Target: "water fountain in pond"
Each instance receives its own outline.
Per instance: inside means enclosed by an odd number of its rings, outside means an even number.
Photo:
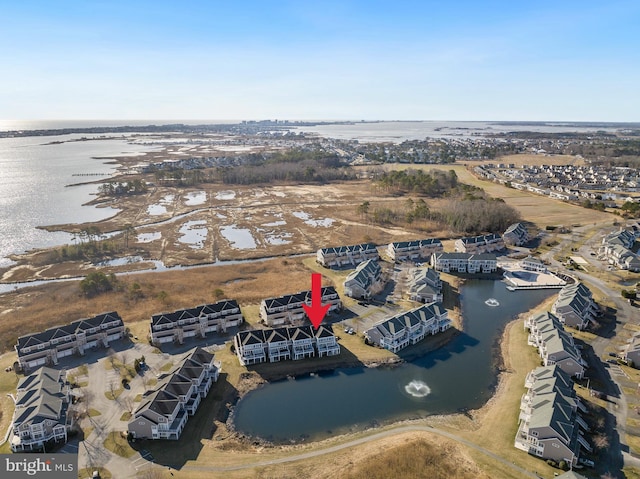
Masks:
[[[485,303],[486,305],[492,307],[496,307],[500,305],[499,301],[497,299],[493,298],[490,298],[485,301]]]
[[[414,397],[419,397],[417,398],[425,397],[431,393],[431,389],[429,388],[427,384],[422,381],[418,380],[413,380],[407,384],[404,388],[406,392],[410,395]]]

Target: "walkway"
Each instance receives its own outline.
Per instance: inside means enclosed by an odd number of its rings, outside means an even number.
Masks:
[[[186,465],[180,470],[189,471],[226,472],[256,468],[294,462],[333,453],[348,448],[387,437],[407,432],[422,431],[439,435],[465,445],[492,458],[519,473],[521,477],[527,477],[538,479],[539,476],[526,470],[482,447],[461,437],[439,429],[429,426],[399,426],[392,429],[371,435],[367,437],[354,440],[338,445],[314,451],[311,451],[283,458],[261,461],[253,463],[226,467],[216,466],[194,465]]]

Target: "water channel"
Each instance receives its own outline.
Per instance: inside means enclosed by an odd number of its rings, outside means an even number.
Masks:
[[[497,380],[496,360],[499,353],[496,346],[505,325],[518,314],[527,311],[558,291],[551,290],[508,291],[504,282],[491,280],[470,280],[462,288],[461,304],[464,320],[464,332],[455,337],[449,344],[421,358],[394,368],[349,368],[270,383],[248,394],[237,404],[234,414],[234,423],[237,430],[245,434],[277,442],[321,439],[336,434],[363,429],[377,424],[404,419],[451,413],[481,407],[491,396]],[[489,297],[499,301],[499,306],[490,306],[484,303]]]

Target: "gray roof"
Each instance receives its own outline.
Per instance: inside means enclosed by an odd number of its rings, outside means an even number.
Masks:
[[[25,423],[37,423],[47,419],[52,419],[58,422],[66,423],[66,412],[68,405],[67,396],[67,387],[64,380],[65,374],[61,371],[47,367],[43,367],[20,381],[16,400],[16,409],[14,415],[14,426],[17,427]]]
[[[102,313],[91,318],[81,319],[67,325],[54,326],[42,332],[26,335],[19,338],[16,347],[19,355],[22,348],[45,343],[50,341],[51,339],[60,338],[67,336],[75,336],[77,333],[101,326],[102,324],[117,321],[122,325],[122,320],[118,313],[114,312]],[[76,339],[74,337],[70,341]]]

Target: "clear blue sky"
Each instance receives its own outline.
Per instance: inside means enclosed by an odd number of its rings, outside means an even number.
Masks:
[[[392,1],[274,1],[28,1],[0,1],[0,119],[303,119],[640,121],[640,1],[621,1]]]

